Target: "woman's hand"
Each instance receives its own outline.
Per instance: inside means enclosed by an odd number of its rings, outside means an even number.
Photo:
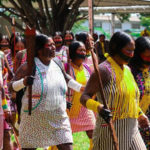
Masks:
[[[9,123],[11,123],[12,115],[11,117],[11,112],[10,111],[6,111],[5,113],[4,111],[4,116],[6,121]]]
[[[109,109],[105,109],[103,105],[100,104],[98,107],[98,111],[100,116],[104,119],[106,123],[109,123],[111,118],[112,118],[112,115],[110,110]]]
[[[141,115],[141,117],[140,115],[138,119],[139,125],[141,128],[145,128],[149,126],[149,124],[150,124],[148,119],[146,115]]]
[[[23,82],[24,85],[27,86],[32,85],[35,78],[33,77],[35,76],[25,76]]]
[[[85,88],[85,86],[83,84],[81,88],[80,87],[80,92],[83,92]]]

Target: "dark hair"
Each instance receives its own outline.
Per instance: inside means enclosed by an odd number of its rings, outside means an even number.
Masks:
[[[150,51],[150,39],[149,39],[146,37],[142,37],[144,36],[137,38],[135,41],[135,47],[134,56],[131,60],[130,62],[130,66],[133,66],[137,68],[138,69],[142,67],[143,66],[143,62],[140,56],[141,52],[142,53],[147,49],[149,49]]]
[[[37,36],[36,34],[35,43],[35,56],[38,56],[38,51],[44,48],[44,46],[48,41],[49,37],[43,34],[38,34]]]
[[[0,43],[3,39],[7,39],[6,40],[8,43],[8,45],[10,41],[9,40],[8,36],[6,35],[1,35],[0,38]],[[1,50],[1,45],[0,48]]]
[[[58,31],[56,31],[53,36],[53,37],[58,36],[60,36],[63,40],[63,37],[62,32]]]
[[[98,39],[98,34],[97,33],[93,33],[94,42],[96,42]]]
[[[123,47],[124,48],[132,39],[132,37],[126,33],[124,32],[116,32],[116,34],[115,32],[110,40],[109,47],[109,53],[112,57],[113,56],[119,53]]]
[[[67,30],[64,35],[64,39],[66,34],[70,34],[72,37],[74,41],[74,36],[73,32],[72,32],[68,30]]]
[[[84,43],[85,44],[86,44],[87,36],[88,38],[88,33],[86,32],[82,32],[76,35],[78,36],[76,37],[77,41],[80,41]]]
[[[103,36],[104,37],[106,36],[104,34],[100,34],[99,37],[99,38]]]
[[[79,47],[82,46],[83,43],[78,41],[74,41],[70,44],[69,49],[69,56],[71,60],[75,60],[76,56],[76,52]]]
[[[12,54],[12,56],[14,56],[14,44],[15,44],[21,41],[25,45],[25,40],[23,36],[18,35],[17,33],[16,34],[13,34],[11,35],[10,42],[9,41],[10,49],[11,49],[11,54]],[[15,38],[14,38],[14,35],[15,35]],[[15,42],[15,43],[14,43]]]

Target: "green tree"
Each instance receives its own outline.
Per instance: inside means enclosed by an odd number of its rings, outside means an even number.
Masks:
[[[18,18],[21,18],[23,22],[31,27],[36,27],[36,29],[43,33],[48,34],[46,35],[52,34],[56,31],[60,31],[64,33],[67,30],[71,30],[71,29],[75,22],[85,18],[87,16],[84,14],[80,15],[79,9],[78,9],[84,0],[8,0],[0,0],[0,5],[2,9],[0,11],[0,16],[4,17],[6,19],[11,23],[11,19],[13,15],[14,16]],[[22,30],[24,30],[22,26],[23,25],[16,22],[16,27],[17,27]],[[8,7],[8,3],[11,4],[12,8]]]
[[[125,21],[129,21],[129,19],[131,15],[128,13],[120,13],[116,14],[117,17],[120,21],[122,23]]]
[[[141,13],[140,15],[141,25],[145,27],[146,29],[150,30],[150,14],[145,14]]]

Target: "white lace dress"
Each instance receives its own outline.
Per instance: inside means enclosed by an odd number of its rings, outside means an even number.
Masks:
[[[71,143],[73,142],[72,138],[72,134],[70,126],[70,124],[66,111],[66,98],[65,94],[67,89],[67,86],[63,75],[58,65],[52,60],[51,61],[49,66],[45,66],[38,58],[35,58],[36,67],[36,71],[35,78],[32,88],[32,113],[30,117],[28,114],[28,110],[27,112],[28,104],[28,89],[26,89],[26,91],[23,97],[22,101],[21,122],[19,130],[20,134],[19,138],[22,148],[30,148],[45,147],[53,145],[58,145],[64,143]]]

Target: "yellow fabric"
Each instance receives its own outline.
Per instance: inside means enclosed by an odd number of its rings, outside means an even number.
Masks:
[[[141,31],[140,35],[143,36],[145,36],[145,31],[148,37],[149,35],[150,37],[150,31],[148,30],[143,31],[145,30]]]
[[[110,57],[108,57],[107,60],[111,65],[113,71],[112,80],[114,80],[115,78],[116,83],[116,87],[114,97],[113,95],[113,100],[111,95],[112,93],[110,89],[109,102],[109,107],[111,103],[111,101],[113,101],[112,107],[113,120],[118,119],[122,119],[130,117],[131,118],[138,118],[139,116],[139,98],[140,94],[136,83],[132,74],[131,73],[130,69],[125,65],[124,64],[123,69]],[[112,83],[111,81],[111,89],[112,87],[113,81]]]
[[[93,141],[94,140],[90,139],[90,146],[88,150],[92,150],[93,148]]]
[[[141,115],[145,115],[144,114],[141,108],[139,107],[138,111],[139,113],[139,118]]]
[[[97,109],[100,104],[100,103],[92,99],[88,99],[86,103],[86,107],[91,110],[92,110],[97,113],[99,111]]]
[[[149,68],[146,69],[144,69],[142,73],[143,74],[144,82],[144,95],[143,95],[141,100],[140,101],[140,107],[145,114],[150,104],[150,77]]]
[[[70,111],[68,111],[68,113],[69,117],[74,118],[78,117],[78,115],[80,111],[82,105],[81,105],[80,101],[81,93],[79,92],[74,91],[73,95],[72,104],[73,104]],[[86,85],[86,81],[87,82],[83,66],[82,64],[80,68],[79,66],[79,68],[74,65],[72,65],[73,68],[75,73],[76,79],[76,81],[82,84],[82,85]]]
[[[99,42],[101,43],[102,50],[103,56],[105,53],[104,42]]]
[[[145,95],[141,98],[143,99],[140,101],[140,107],[145,114],[150,104],[150,94],[149,96]]]
[[[59,149],[55,146],[51,146],[46,150],[57,150]]]

